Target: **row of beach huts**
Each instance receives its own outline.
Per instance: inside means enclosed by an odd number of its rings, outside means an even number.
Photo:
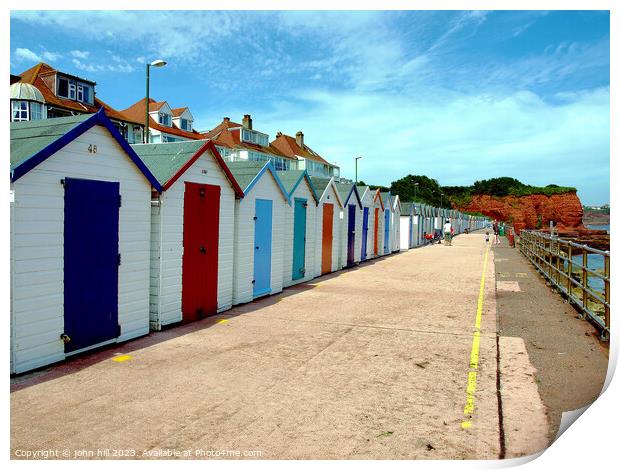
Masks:
[[[456,234],[482,227],[486,219],[413,203],[401,203],[398,196],[338,179],[310,177],[302,170],[276,171],[270,162],[224,162],[211,140],[129,145],[102,111],[95,114],[11,124],[11,373],[22,373],[107,344],[129,340],[173,324],[197,320],[263,296],[280,292],[283,288],[384,255],[425,244],[424,235],[442,227],[446,218],[450,218]]]

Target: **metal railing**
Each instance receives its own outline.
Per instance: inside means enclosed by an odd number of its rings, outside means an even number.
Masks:
[[[601,332],[601,339],[605,340],[609,338],[610,324],[610,252],[600,250],[541,232],[528,230],[521,230],[518,243],[520,251],[537,269],[546,279],[567,297],[569,301],[580,310],[582,318],[586,315]],[[595,255],[602,257],[602,267],[594,270],[589,263],[589,258]],[[594,289],[591,284],[591,280],[600,280],[602,289]]]

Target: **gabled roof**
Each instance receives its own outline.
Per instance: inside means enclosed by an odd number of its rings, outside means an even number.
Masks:
[[[227,165],[233,176],[243,191],[244,196],[248,194],[254,186],[266,172],[271,173],[287,203],[291,204],[289,194],[283,185],[274,168],[270,162],[238,161],[236,162],[228,162]]]
[[[11,123],[11,149],[10,153],[11,173],[11,182],[15,181],[94,126],[99,125],[105,127],[156,190],[161,192],[162,188],[155,177],[125,140],[118,132],[102,109],[95,114],[75,116],[60,118]]]
[[[377,200],[380,202],[382,211],[385,211],[385,206],[382,198],[381,193],[379,189],[376,189],[375,192],[374,201],[378,201]]]
[[[206,138],[201,134],[194,130],[190,131],[186,131],[180,128],[173,122],[171,127],[165,126],[160,124],[149,115],[149,127],[164,133],[185,138],[192,140],[203,140]],[[144,122],[146,110],[145,99],[140,99],[130,107],[122,111],[121,114],[129,118]],[[165,101],[157,102],[153,99],[149,98],[149,111],[152,112],[158,110],[166,103]],[[159,106],[159,108],[154,108],[154,106]]]
[[[344,205],[341,198],[338,190],[334,182],[334,177],[329,178],[325,178],[313,176],[309,176],[319,196],[319,201],[322,199],[330,187],[332,187],[337,199],[340,206],[343,207]]]
[[[351,195],[355,195],[357,202],[360,207],[362,206],[361,198],[359,194],[356,186],[352,183],[338,182],[334,182],[335,186],[337,189],[341,198],[344,202],[343,205],[347,205],[351,196]]]
[[[399,208],[402,213],[402,208],[399,195],[394,195],[396,196],[392,196],[392,201],[393,199],[392,205],[392,209],[395,211],[398,205]]]
[[[130,145],[161,184],[164,191],[173,185],[183,173],[189,169],[206,151],[210,151],[216,161],[225,174],[238,197],[243,197],[243,192],[224,161],[215,147],[212,141],[197,140],[189,141],[155,144],[138,144]]]
[[[392,208],[391,201],[391,194],[388,190],[388,192],[380,192],[380,196],[385,210],[385,208],[391,209]]]
[[[316,152],[306,145],[300,146],[294,137],[279,132],[276,138],[271,144],[272,146],[276,148],[282,153],[290,158],[303,157],[303,158],[312,160],[326,164],[330,164]]]
[[[311,193],[317,204],[320,199],[306,170],[290,170],[286,171],[276,171],[284,187],[288,192],[290,199],[294,192],[303,180],[305,179],[310,189]]]

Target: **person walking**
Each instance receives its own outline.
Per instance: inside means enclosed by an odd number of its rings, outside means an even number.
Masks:
[[[497,220],[495,219],[493,223],[493,227],[494,237],[493,245],[498,245],[500,244],[499,231],[499,225]]]
[[[452,227],[450,221],[450,219],[447,219],[444,225],[443,229],[444,235],[444,239],[445,243],[447,246],[451,246],[452,236]]]

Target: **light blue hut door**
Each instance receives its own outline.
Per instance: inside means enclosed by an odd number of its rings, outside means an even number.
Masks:
[[[307,200],[305,199],[295,198],[294,215],[293,255],[292,278],[294,280],[302,279],[305,275],[305,258],[306,236],[306,224]]]
[[[256,199],[255,204],[255,236],[253,294],[254,298],[271,292],[271,263],[272,241],[272,200]]]

